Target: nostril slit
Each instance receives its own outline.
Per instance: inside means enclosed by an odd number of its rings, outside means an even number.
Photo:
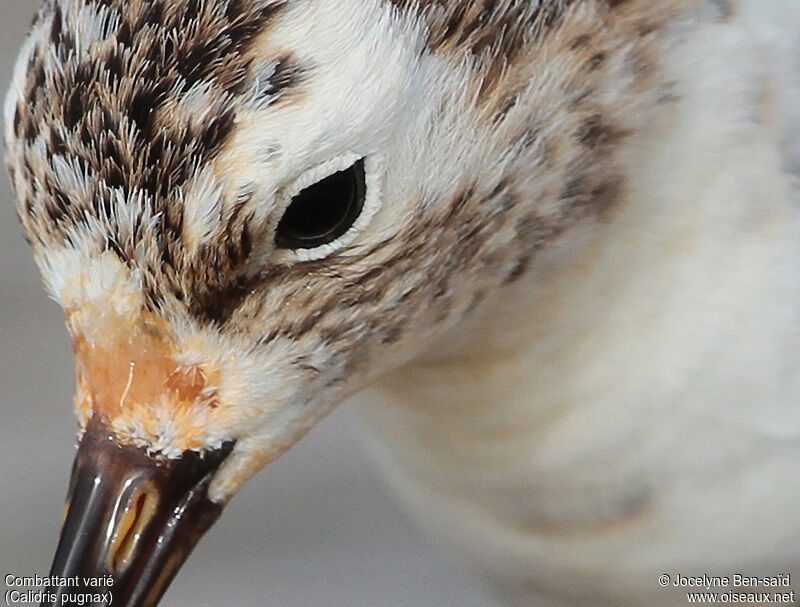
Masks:
[[[140,493],[132,507],[126,509],[119,523],[117,531],[119,540],[113,548],[112,561],[112,566],[115,572],[119,572],[120,566],[125,563],[120,561],[129,560],[129,555],[133,552],[134,534],[134,525],[140,515],[144,501],[146,497],[144,493]]]
[[[128,568],[135,557],[139,541],[144,531],[156,512],[158,501],[157,495],[150,491],[141,491],[131,499],[120,517],[115,528],[109,552],[109,563],[112,571],[118,575]]]

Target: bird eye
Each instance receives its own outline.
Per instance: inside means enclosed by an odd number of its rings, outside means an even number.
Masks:
[[[277,226],[275,240],[277,247],[284,249],[309,249],[332,242],[347,232],[359,217],[363,208],[366,192],[364,162],[362,158],[347,169],[335,173],[303,189],[293,197]]]

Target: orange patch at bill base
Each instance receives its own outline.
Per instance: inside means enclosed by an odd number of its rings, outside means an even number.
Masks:
[[[203,447],[203,421],[208,411],[217,408],[216,388],[218,372],[199,365],[183,365],[176,360],[177,349],[164,321],[155,317],[143,316],[133,321],[116,321],[100,316],[93,325],[91,335],[79,332],[73,337],[79,397],[76,401],[76,408],[82,421],[97,415],[113,429],[117,419],[133,420],[143,429],[158,427],[157,420],[166,414],[174,424],[177,442],[174,446],[179,449],[197,449]]]

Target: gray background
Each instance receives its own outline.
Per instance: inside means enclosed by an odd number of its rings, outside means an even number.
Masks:
[[[222,518],[200,544],[162,601],[166,607],[247,604],[288,607],[312,606],[435,606],[482,607],[493,604],[486,590],[444,552],[426,543],[386,492],[377,471],[360,445],[353,404],[349,402],[279,461],[267,467],[231,502]],[[46,298],[14,213],[5,170],[0,175],[0,574],[47,575],[58,533],[63,501],[74,449],[75,420],[70,409],[74,385],[72,355],[59,308]],[[0,0],[0,79],[4,96],[15,57],[38,2]]]

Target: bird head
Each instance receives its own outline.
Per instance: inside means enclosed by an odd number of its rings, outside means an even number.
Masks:
[[[53,575],[112,575],[116,599],[124,605],[154,605],[196,541],[243,482],[295,443],[340,401],[379,375],[430,350],[526,273],[536,251],[619,194],[614,145],[633,113],[623,88],[609,85],[605,59],[580,33],[600,31],[612,3],[502,3],[466,10],[462,4],[332,0],[46,0],[19,57],[6,107],[7,160],[17,197],[19,215],[50,295],[63,307],[76,358],[76,397],[81,439]],[[642,42],[618,48],[619,53],[641,51]],[[562,69],[548,69],[556,57]]]

